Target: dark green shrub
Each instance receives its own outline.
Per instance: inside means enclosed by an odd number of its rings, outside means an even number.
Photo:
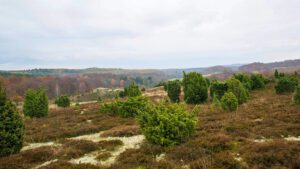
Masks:
[[[48,115],[48,98],[46,94],[45,90],[41,89],[36,90],[28,89],[25,94],[25,98],[24,102],[23,109],[25,115],[31,117],[44,117]]]
[[[277,69],[275,69],[274,76],[276,79],[279,78],[279,73]]]
[[[120,91],[119,93],[119,97],[122,98],[126,97],[125,92],[126,91]]]
[[[232,78],[228,80],[227,79],[226,83],[228,87],[228,92],[232,92],[236,97],[238,99],[238,103],[240,104],[245,103],[248,99],[248,95],[249,95],[247,90],[244,87],[240,81],[234,78]]]
[[[226,92],[228,93],[225,93],[221,100],[221,105],[224,110],[232,112],[232,111],[236,111],[238,106],[238,100],[235,95],[231,92]]]
[[[127,87],[124,88],[124,92],[125,96],[131,97],[140,96],[142,94],[138,86],[133,83],[131,84]]]
[[[205,78],[207,85],[207,87],[210,87],[211,81],[207,78]]]
[[[234,78],[238,79],[248,91],[252,90],[253,83],[249,76],[245,74],[234,74]]]
[[[167,84],[167,90],[168,96],[172,102],[176,102],[175,103],[180,101],[180,97],[181,87],[180,81],[176,80],[174,81],[169,81]]]
[[[148,106],[148,100],[146,97],[140,96],[136,96],[138,97],[132,97],[128,99],[129,100],[123,102],[121,101],[117,101],[110,103],[105,104],[101,106],[100,111],[100,112],[105,113],[110,113],[119,115],[122,117],[133,117],[137,115],[140,111],[144,111]]]
[[[197,120],[195,116],[187,111],[185,106],[177,104],[169,104],[165,105],[161,104],[150,108],[143,112],[139,116],[139,121],[142,132],[145,136],[147,140],[155,144],[158,144],[164,146],[168,146],[178,144],[184,141],[193,134]]]
[[[70,100],[68,96],[63,95],[63,96],[58,97],[55,101],[55,104],[59,107],[69,107],[70,105]]]
[[[295,91],[295,86],[296,88],[298,81],[297,83],[297,79],[293,77],[285,76],[286,77],[281,77],[279,78],[275,87],[276,93],[280,94],[283,93],[290,93],[294,91]]]
[[[195,72],[193,72],[186,74],[185,72],[184,75],[183,80],[184,94],[184,98],[186,102],[190,104],[194,104],[201,103],[207,100],[208,94],[208,90],[207,83],[204,77],[200,74]]]
[[[216,98],[215,97],[218,99],[221,99],[223,95],[224,95],[227,90],[228,87],[227,87],[226,83],[221,82],[217,81],[212,81],[210,87],[210,94],[212,98]]]
[[[260,74],[253,74],[251,75],[252,85],[253,83],[252,88],[253,90],[256,89],[264,88],[265,86],[265,81],[264,77]]]
[[[300,85],[298,82],[298,85],[295,90],[294,96],[293,97],[294,103],[299,104],[300,104]]]
[[[24,126],[22,119],[18,112],[17,113],[16,107],[14,104],[7,100],[4,88],[3,89],[0,83],[0,156],[4,156],[19,152],[22,147],[23,144]]]

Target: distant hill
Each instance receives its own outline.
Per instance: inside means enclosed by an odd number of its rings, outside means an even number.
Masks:
[[[291,67],[300,67],[300,59],[295,59],[297,60],[289,60],[278,62],[266,63],[262,63],[258,62],[244,65],[239,67],[239,71],[248,72],[266,72],[273,71],[275,69]]]

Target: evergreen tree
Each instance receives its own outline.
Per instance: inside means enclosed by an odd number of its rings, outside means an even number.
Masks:
[[[252,88],[253,90],[256,89],[264,88],[265,86],[265,82],[264,77],[260,74],[253,74],[251,75],[252,85],[253,83]]]
[[[275,69],[274,76],[276,79],[279,78],[279,73],[277,69]]]
[[[178,102],[180,101],[180,97],[181,87],[180,81],[176,80],[174,81],[169,81],[167,84],[167,90],[168,96],[172,102]]]
[[[200,103],[201,103],[207,100],[208,96],[208,88],[206,79],[200,74],[196,72],[192,72],[187,74],[184,72],[183,82],[184,98],[187,103],[195,104]]]
[[[226,83],[228,87],[228,92],[231,92],[237,97],[239,105],[240,104],[245,103],[248,99],[249,94],[240,81],[234,78],[232,78],[228,80],[227,79]]]
[[[23,109],[25,115],[31,117],[44,117],[48,115],[48,98],[46,94],[46,91],[42,89],[34,90],[30,89],[28,90],[27,90],[25,94],[25,98],[24,102]]]
[[[221,105],[224,110],[232,112],[232,111],[236,111],[238,106],[238,100],[235,95],[231,92],[226,92],[222,98],[221,101]]]
[[[234,78],[238,79],[248,91],[252,90],[253,86],[253,82],[249,76],[245,74],[234,74]]]
[[[5,89],[0,85],[0,156],[4,156],[19,152],[22,147],[23,144],[24,126],[22,119],[18,112],[17,113],[16,107],[14,104],[7,100],[5,92]]]
[[[64,95],[59,97],[55,100],[55,105],[56,103],[58,107],[69,107],[70,105],[70,100],[68,96]]]
[[[140,96],[142,94],[138,86],[136,85],[134,84],[136,83],[131,83],[129,86],[124,88],[124,95],[129,97],[133,97]]]

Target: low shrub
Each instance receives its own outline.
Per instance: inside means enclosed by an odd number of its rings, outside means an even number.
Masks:
[[[249,76],[245,74],[239,73],[241,74],[234,74],[234,78],[238,79],[248,91],[252,90],[253,86],[253,82]]]
[[[300,83],[298,83],[298,85],[295,90],[293,98],[294,103],[299,104],[300,104]]]
[[[42,89],[35,90],[31,89],[28,89],[25,94],[25,98],[24,102],[23,109],[25,115],[31,117],[44,117],[48,115],[48,98],[46,94],[46,91]]]
[[[232,78],[228,80],[227,79],[226,83],[228,87],[228,88],[227,92],[231,92],[235,95],[238,100],[239,105],[240,104],[244,103],[248,100],[248,96],[249,96],[248,92],[245,88],[240,81],[234,78]]]
[[[138,86],[136,85],[134,84],[136,83],[133,83],[131,84],[127,87],[124,88],[124,95],[129,97],[133,97],[140,96],[142,94]]]
[[[68,96],[64,95],[59,97],[55,100],[55,104],[59,107],[69,107],[70,105],[70,100]]]
[[[221,100],[221,105],[224,110],[232,112],[232,111],[236,111],[238,106],[238,100],[235,95],[231,92],[227,92],[229,93],[225,93]]]
[[[100,112],[104,113],[108,113],[117,114],[121,116],[122,117],[134,117],[141,111],[142,111],[146,109],[148,104],[148,100],[147,98],[142,96],[137,96],[139,97],[132,97],[128,99],[129,100],[123,102],[121,101],[117,101],[110,103],[102,105],[100,109]]]
[[[221,82],[217,81],[212,81],[210,87],[210,96],[213,98],[221,99],[223,95],[224,95],[228,88],[226,84],[226,83]]]
[[[139,116],[139,122],[142,132],[145,136],[147,140],[155,144],[158,144],[164,146],[168,146],[178,144],[184,141],[193,134],[197,120],[195,116],[187,111],[185,106],[181,104],[169,104],[165,105],[161,104],[150,108],[143,112]]]
[[[173,81],[168,81],[167,86],[167,90],[168,96],[172,102],[176,103],[180,101],[180,96],[179,98],[181,90],[181,85],[179,80],[175,80]]]
[[[265,81],[264,77],[260,74],[252,74],[251,77],[252,84],[252,88],[253,90],[256,89],[264,88],[265,86]]]
[[[298,80],[296,78],[287,76],[285,76],[280,78],[279,78],[275,87],[276,93],[280,94],[285,93],[290,93],[295,91],[295,87],[297,86]]]

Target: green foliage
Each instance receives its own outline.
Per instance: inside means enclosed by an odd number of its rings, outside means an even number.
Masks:
[[[55,105],[56,103],[58,107],[69,107],[70,105],[70,100],[68,96],[63,95],[63,96],[58,97],[55,101]]]
[[[285,93],[290,93],[294,91],[296,86],[297,86],[298,81],[299,80],[294,77],[286,76],[279,78],[275,87],[276,93],[280,94]]]
[[[232,111],[236,111],[238,106],[238,100],[235,95],[231,92],[226,92],[222,98],[221,101],[221,105],[224,110],[232,112]]]
[[[260,74],[252,74],[251,76],[252,84],[253,82],[252,89],[257,89],[264,88],[265,86],[265,81],[264,77]]]
[[[293,97],[294,103],[299,104],[300,104],[300,82],[298,82],[298,86],[296,87],[295,92]]]
[[[158,87],[163,86],[166,91],[167,89],[167,82],[162,81],[160,82],[153,87]]]
[[[131,84],[127,87],[124,88],[124,92],[125,96],[131,97],[140,96],[142,94],[138,86],[133,83]]]
[[[0,85],[0,156],[4,156],[19,152],[22,147],[23,144],[24,126],[21,116],[19,114],[16,109],[16,106],[6,99],[5,89]]]
[[[253,83],[249,76],[245,74],[234,74],[234,78],[238,79],[248,91],[252,90],[253,86]]]
[[[176,81],[168,81],[167,86],[167,90],[168,96],[172,102],[176,102],[174,103],[180,102],[180,95],[181,89],[181,85],[179,80],[174,80]]]
[[[207,78],[205,78],[207,85],[207,87],[210,87],[211,81]]]
[[[212,105],[214,109],[218,109],[217,110],[222,108],[222,105],[220,99],[219,100],[216,96],[215,98],[214,96]],[[222,97],[223,97],[223,96],[222,95]]]
[[[181,104],[169,104],[165,105],[161,104],[150,108],[143,112],[139,116],[139,121],[142,132],[145,136],[147,140],[155,144],[158,144],[164,146],[176,145],[186,140],[190,136],[194,133],[195,128],[197,121],[196,117],[192,114],[187,111],[185,106]]]
[[[196,72],[192,72],[187,74],[184,72],[183,82],[184,92],[184,99],[187,103],[192,104],[202,103],[203,102],[207,100],[208,94],[208,89],[207,82],[204,77],[200,74]]]
[[[227,87],[226,83],[221,82],[217,81],[212,81],[210,87],[210,94],[212,98],[216,98],[215,97],[218,99],[221,99],[223,95],[224,95],[227,90],[228,87]]]
[[[276,79],[279,78],[279,73],[277,69],[275,69],[274,76]]]
[[[122,98],[126,97],[125,92],[126,91],[120,91],[119,93],[119,97]]]
[[[0,84],[0,106],[4,106],[7,100],[6,95],[5,89],[3,88],[1,82]]]
[[[123,102],[117,100],[117,101],[110,103],[102,105],[100,109],[100,112],[105,113],[110,113],[120,115],[120,116],[125,118],[128,117],[135,117],[140,111],[144,111],[148,106],[148,100],[146,97],[140,96],[136,96],[138,97],[130,97],[127,101]]]
[[[226,83],[228,87],[228,92],[232,92],[236,97],[238,99],[238,103],[240,104],[245,103],[248,99],[248,95],[249,95],[247,90],[244,87],[240,81],[234,78],[232,78],[228,80],[227,79]]]
[[[25,95],[24,99],[25,98],[24,102],[23,109],[25,115],[31,117],[44,117],[48,115],[48,98],[46,94],[45,90],[41,89],[36,90],[30,89],[26,91]]]

